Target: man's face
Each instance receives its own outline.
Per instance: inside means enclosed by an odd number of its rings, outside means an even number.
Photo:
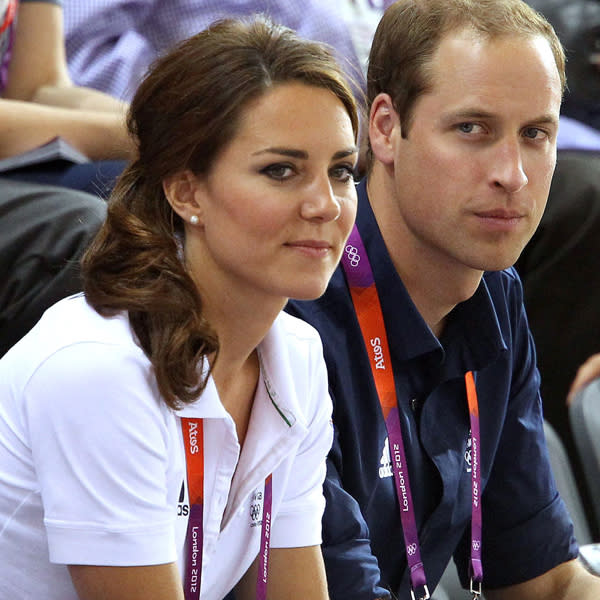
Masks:
[[[556,160],[556,137],[561,99],[561,82],[549,43],[541,37],[506,36],[488,41],[469,30],[450,33],[443,39],[430,65],[432,89],[416,101],[409,130],[402,138],[399,126],[393,136],[393,171],[398,233],[410,255],[420,263],[447,267],[450,277],[455,269],[500,270],[513,264],[537,227],[544,209]]]

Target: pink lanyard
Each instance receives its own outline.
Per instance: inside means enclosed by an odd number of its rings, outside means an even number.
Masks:
[[[3,90],[7,83],[8,72],[14,40],[15,29],[13,24],[16,23],[16,18],[17,0],[9,0],[0,24],[0,92]]]
[[[182,418],[181,422],[186,458],[186,463],[190,510],[186,540],[187,544],[184,589],[185,600],[200,600],[203,539],[204,470],[204,448],[203,419]],[[272,500],[272,476],[270,473],[265,480],[263,507],[263,520],[262,524],[256,592],[256,600],[266,600],[270,543]]]
[[[386,331],[379,299],[370,263],[356,225],[351,233],[342,258],[342,263],[348,282],[356,314],[370,359],[370,365],[387,430],[393,471],[411,583],[411,597],[415,600],[415,590],[423,590],[418,600],[427,600],[430,596],[421,554],[405,450],[400,423],[398,403]],[[480,497],[479,416],[477,397],[473,373],[468,371],[465,375],[472,439],[472,478],[471,559],[470,563],[471,581],[471,592],[476,599],[481,593],[481,584],[483,576],[481,557],[481,538],[482,522]]]

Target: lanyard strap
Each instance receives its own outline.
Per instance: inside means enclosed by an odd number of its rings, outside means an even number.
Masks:
[[[0,34],[2,33],[13,23],[16,12],[16,8],[17,4],[16,0],[8,0],[8,4],[5,10],[4,18],[0,24]]]
[[[472,446],[471,451],[472,510],[471,529],[471,557],[470,561],[471,591],[474,598],[481,596],[481,587],[483,579],[483,572],[481,556],[482,538],[482,520],[481,495],[480,458],[480,434],[478,401],[473,371],[465,373],[465,379],[471,429]]]
[[[381,306],[368,256],[359,233],[355,224],[348,240],[342,260],[356,314],[369,358],[370,365],[388,434],[391,459],[412,589],[411,594],[414,600],[416,590],[422,590],[421,600],[425,600],[430,597],[427,585],[425,570],[421,557],[417,526],[399,414],[399,410],[389,347]],[[478,591],[473,589],[473,581],[481,586],[482,577],[481,556],[481,517],[479,455],[479,420],[477,398],[473,375],[470,371],[465,376],[473,442],[472,457],[472,508],[471,589],[475,597]]]
[[[263,506],[263,516],[261,532],[261,541],[260,545],[256,596],[257,600],[266,600],[266,596],[268,575],[268,569],[270,545],[272,493],[272,474],[269,474],[265,480],[265,484]]]
[[[186,540],[186,557],[184,587],[185,600],[200,600],[203,541],[204,472],[204,450],[203,419],[181,418],[181,422],[186,458],[187,479],[190,508]],[[272,474],[269,474],[265,480],[263,500],[263,514],[256,589],[256,600],[266,600],[272,509]]]

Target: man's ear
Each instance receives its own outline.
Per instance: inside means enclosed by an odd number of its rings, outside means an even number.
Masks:
[[[162,182],[163,191],[174,212],[180,216],[188,224],[191,220],[194,225],[202,225],[202,208],[198,200],[197,193],[201,184],[197,176],[189,170],[185,170],[176,173],[164,179]]]
[[[393,105],[391,97],[385,93],[379,93],[372,102],[369,119],[369,139],[374,158],[385,165],[389,165],[393,164],[394,158],[394,147],[393,140],[395,135],[400,135],[399,117]]]

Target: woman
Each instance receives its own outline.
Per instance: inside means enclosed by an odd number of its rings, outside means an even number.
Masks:
[[[356,203],[352,174],[356,156],[357,114],[352,94],[328,50],[260,19],[250,23],[223,21],[180,45],[153,66],[131,104],[128,125],[138,144],[138,157],[124,172],[110,201],[107,220],[83,261],[85,296],[70,297],[51,308],[36,327],[0,361],[0,555],[0,598],[164,599],[221,598],[235,587],[237,598],[327,598],[326,586],[319,546],[324,460],[331,442],[331,408],[320,342],[314,329],[281,312],[288,298],[312,299],[322,294],[338,261],[354,219]]]

